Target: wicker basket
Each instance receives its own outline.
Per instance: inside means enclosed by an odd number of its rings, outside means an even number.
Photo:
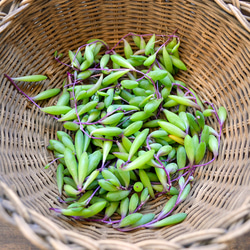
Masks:
[[[250,6],[247,1],[197,0],[146,0],[142,1],[98,0],[75,1],[57,0],[23,0],[15,1],[1,0],[0,5],[0,36],[1,40],[0,55],[0,177],[0,214],[2,218],[17,226],[32,243],[40,248],[49,249],[184,249],[189,247],[193,249],[227,249],[227,241],[250,231],[250,170],[249,166],[250,126],[250,50],[249,20]],[[55,138],[55,131],[63,128],[50,117],[41,112],[28,101],[4,78],[3,73],[15,76],[30,74],[45,74],[49,77],[42,85],[34,84],[19,85],[27,94],[33,95],[49,87],[61,86],[66,68],[57,64],[53,58],[54,50],[66,53],[70,49],[76,49],[90,38],[97,37],[113,44],[128,32],[145,33],[170,33],[177,29],[182,42],[180,50],[183,60],[188,67],[188,71],[177,75],[180,79],[197,90],[203,99],[214,102],[216,106],[223,105],[228,109],[228,119],[223,130],[222,141],[218,159],[206,167],[197,169],[194,184],[188,199],[179,206],[177,210],[186,212],[188,216],[185,221],[177,225],[156,230],[143,229],[127,233],[123,233],[105,225],[91,222],[81,223],[71,219],[54,215],[48,208],[59,204],[56,198],[57,191],[54,168],[45,171],[44,167],[53,157],[46,149],[49,139]],[[155,208],[160,209],[165,201],[158,200],[145,209]]]

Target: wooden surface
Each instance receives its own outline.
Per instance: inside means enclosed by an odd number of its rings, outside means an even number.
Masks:
[[[18,229],[0,220],[0,249],[3,250],[37,250],[40,249],[36,247],[29,242],[22,234]],[[250,248],[250,231],[249,233],[238,238],[234,240],[232,240],[228,246],[227,250],[249,250]]]

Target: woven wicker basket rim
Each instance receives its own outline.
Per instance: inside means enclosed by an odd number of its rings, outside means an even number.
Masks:
[[[214,0],[222,9],[231,15],[233,15],[241,24],[249,33],[250,31],[250,4],[248,1],[232,0]],[[12,19],[20,12],[31,4],[32,4],[33,0],[21,0],[17,1],[7,0],[3,0],[0,4],[0,33],[10,24]]]
[[[13,162],[9,160],[13,152],[5,154],[4,150],[11,149],[13,145],[6,145],[0,137],[0,158],[0,169],[1,173],[0,180],[0,216],[10,223],[18,227],[23,234],[35,245],[43,249],[177,249],[183,249],[189,247],[197,247],[194,249],[226,249],[228,241],[250,231],[250,198],[249,194],[250,188],[249,171],[245,170],[245,179],[236,187],[237,180],[232,180],[229,184],[221,177],[221,190],[226,190],[230,186],[229,190],[243,192],[229,204],[233,206],[223,218],[218,218],[217,224],[213,227],[183,233],[172,237],[168,240],[164,239],[162,230],[159,233],[159,240],[145,236],[142,240],[131,243],[123,237],[119,238],[101,237],[97,241],[99,225],[95,224],[91,226],[90,235],[85,235],[77,230],[71,231],[74,221],[65,221],[71,225],[70,229],[65,226],[64,222],[59,222],[40,214],[33,206],[32,202],[29,204],[24,202],[21,197],[26,197],[29,193],[19,193],[18,182],[15,178],[11,179],[13,173],[5,167]],[[230,163],[233,146],[242,149],[236,157],[244,163],[240,164],[245,167],[249,164],[247,148],[250,144],[249,131],[249,100],[250,95],[249,86],[250,82],[249,73],[249,46],[247,56],[245,48],[241,47],[237,50],[240,58],[237,62],[241,65],[235,65],[235,69],[243,68],[243,72],[236,75],[232,81],[241,83],[245,78],[246,84],[239,90],[231,84],[228,88],[230,101],[223,99],[224,92],[218,87],[211,88],[210,97],[219,102],[231,104],[230,113],[231,118],[228,125],[224,129],[225,138],[229,141],[221,150],[228,153],[227,163],[233,173],[227,175],[229,180],[233,174],[241,172],[231,166],[236,162]],[[36,122],[42,126],[48,126],[54,134],[56,127],[50,128],[48,124],[51,120],[38,115],[34,108],[21,97],[17,95],[13,88],[8,95],[3,86],[0,91],[3,95],[0,107],[0,127],[1,137],[7,139],[11,137],[10,133],[15,135],[16,140],[22,140],[21,134],[29,125],[36,131],[41,128],[35,128],[35,119],[41,119]],[[244,38],[245,43],[250,46],[250,25],[247,13],[250,13],[250,5],[247,1],[213,0],[188,0],[184,3],[192,3],[199,8],[203,3],[212,6],[210,14],[212,16],[218,12],[223,16],[218,22],[223,22],[223,17],[228,16],[227,23],[232,24],[233,29],[237,29],[240,38]],[[18,34],[19,30],[18,21],[35,6],[39,6],[38,1],[31,0],[15,1],[5,0],[0,3],[0,35],[6,48],[13,46],[13,52],[8,48],[8,53],[19,53],[14,44],[8,45],[7,37],[11,40],[11,32]],[[29,116],[25,124],[16,123],[20,131],[14,131],[9,120],[15,115],[20,112],[20,116]],[[203,59],[202,45],[197,53],[185,58],[192,69],[192,59],[195,60],[199,51]],[[199,185],[203,188],[203,196],[209,195],[205,192],[210,192],[214,194],[212,185],[203,185],[202,181]],[[111,9],[127,1],[102,1]],[[149,1],[149,5],[151,4],[155,11],[161,11],[162,1]],[[49,63],[43,58],[44,65],[48,65],[46,74],[55,74]],[[223,82],[225,71],[218,69],[217,80]],[[196,76],[196,81],[206,78],[204,71],[201,69]],[[24,150],[25,145],[14,145],[20,152],[13,153],[14,158]],[[23,60],[18,57],[11,60],[6,58],[8,65]],[[26,165],[30,165],[31,158],[24,159],[20,157],[17,161],[24,161]],[[222,62],[218,62],[220,67],[231,57],[226,54]],[[115,31],[116,35],[111,42],[115,43],[122,33]],[[233,137],[237,137],[238,130],[240,131],[238,137],[241,142],[241,146],[236,143]],[[193,192],[193,203],[202,194]],[[210,173],[219,179],[215,172],[220,169],[212,168]],[[53,180],[39,172],[40,176],[48,178],[46,181],[52,184]],[[8,67],[3,65],[0,69],[1,76]],[[0,78],[3,85],[10,87],[3,78]],[[28,172],[18,173],[28,179]],[[232,43],[239,45],[241,41],[236,38]],[[63,5],[67,6],[67,1],[55,1]],[[102,26],[110,35],[114,31]],[[216,203],[216,198],[210,197],[210,203]],[[10,6],[10,12],[4,13],[6,6]],[[21,170],[22,162],[17,163],[17,169]],[[92,7],[96,1],[86,1]],[[14,114],[4,115],[5,109]],[[34,135],[33,144],[40,139]],[[40,159],[46,153],[42,152],[38,157]],[[204,40],[208,53],[210,48]],[[242,202],[241,206],[236,206],[237,201]],[[219,53],[223,53],[224,48],[220,47]],[[201,212],[206,212],[201,203]],[[199,174],[207,175],[202,169]],[[194,23],[194,32],[199,33],[196,28]],[[218,164],[223,164],[223,159],[220,159]],[[95,239],[91,237],[91,231],[95,235]],[[11,107],[12,105],[19,110],[15,111]],[[188,211],[188,205],[182,205]],[[207,22],[212,21],[208,15]],[[241,122],[243,129],[239,128]],[[202,86],[196,85],[201,90]],[[13,94],[17,99],[12,99]],[[219,209],[214,205],[214,210]],[[225,191],[224,196],[229,195]],[[213,78],[210,82],[215,83]],[[77,45],[72,41],[73,46]],[[81,1],[76,1],[78,5]],[[189,77],[184,75],[184,79]],[[26,110],[21,109],[26,106]],[[48,195],[48,200],[52,198]],[[185,37],[183,30],[182,36]],[[233,30],[232,34],[236,36]],[[225,53],[231,50],[227,49]],[[209,36],[205,37],[210,40]]]

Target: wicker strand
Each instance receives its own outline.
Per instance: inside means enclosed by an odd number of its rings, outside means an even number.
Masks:
[[[16,225],[19,229],[22,234],[34,245],[39,247],[40,248],[48,249],[52,249],[49,244],[35,233],[29,225],[24,219],[24,218],[14,213],[12,214],[14,221],[15,219]]]
[[[231,231],[225,235],[222,235],[213,240],[212,242],[217,243],[222,243],[228,241],[229,241],[233,238],[231,237],[238,237],[240,233],[240,235],[242,235],[249,232],[250,230],[250,221],[247,221],[241,228],[241,232],[240,232],[236,229]],[[248,215],[250,214],[249,212]]]
[[[16,15],[20,14],[24,9],[28,7],[31,0],[19,0],[15,1],[9,0],[2,0],[0,3],[0,33],[6,29],[13,19],[14,19]]]
[[[250,3],[246,1],[234,0],[214,0],[222,9],[230,14],[235,16],[245,29],[249,32],[250,32]],[[243,9],[248,15],[244,15],[242,12]]]

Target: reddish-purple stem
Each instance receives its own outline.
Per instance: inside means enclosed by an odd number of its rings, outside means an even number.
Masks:
[[[168,187],[169,185],[168,191],[169,191],[172,185],[172,182],[169,174],[165,167],[157,155],[155,154],[154,156],[155,158],[159,163],[161,167],[164,171],[167,177],[168,181]]]
[[[64,64],[61,60],[60,61],[58,57],[55,57],[55,60],[61,64],[70,68],[74,70],[75,70],[79,71],[79,69],[72,67],[72,66],[65,63]]]
[[[33,101],[31,97],[30,97],[18,87],[18,85],[13,81],[11,77],[6,74],[3,75],[15,86],[15,87],[20,93],[21,91],[21,95],[22,94],[29,100],[37,107],[40,109],[41,107],[34,101]]]
[[[30,101],[38,108],[41,109],[41,107],[32,99],[33,98],[29,96],[19,88],[17,84],[13,81],[11,77],[6,74],[3,75],[12,83],[12,86],[13,84],[15,88]],[[50,114],[47,114],[50,116],[57,120],[59,119],[55,116]]]
[[[196,103],[197,103],[197,101],[196,97],[194,93],[184,86],[178,83],[172,83],[172,86],[176,85],[177,86],[183,88],[189,92],[187,93],[190,93],[193,97]]]
[[[87,200],[86,205],[87,206],[96,193],[100,188],[100,187],[99,185]]]
[[[76,52],[72,62],[74,62],[74,60],[75,60],[78,53],[82,48],[88,45],[89,45],[100,42],[107,48],[105,49],[109,49],[108,45],[103,42],[104,41],[97,40],[95,41],[94,41],[90,43],[85,44],[79,47]]]

